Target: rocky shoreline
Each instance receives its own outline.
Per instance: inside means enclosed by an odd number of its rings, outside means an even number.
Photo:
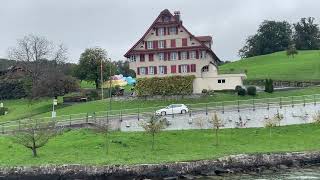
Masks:
[[[311,165],[320,163],[320,152],[295,152],[291,153],[276,153],[254,154],[245,154],[233,155],[213,160],[203,160],[186,162],[182,162],[159,164],[122,165],[93,166],[77,165],[50,165],[44,166],[20,167],[0,167],[0,178],[13,179],[96,179],[137,179],[154,178],[159,179],[163,178],[172,179],[188,179],[198,175],[209,176],[238,173],[260,173],[266,171],[275,171],[292,167],[300,167],[306,165]]]

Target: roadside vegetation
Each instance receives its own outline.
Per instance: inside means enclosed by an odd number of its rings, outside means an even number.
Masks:
[[[298,89],[294,90],[282,91],[276,91],[272,93],[260,92],[253,96],[238,96],[233,92],[216,92],[214,95],[201,97],[197,99],[192,99],[186,98],[177,100],[173,99],[145,100],[144,99],[123,101],[112,101],[112,110],[128,109],[141,108],[155,108],[161,106],[166,106],[173,103],[177,103],[190,104],[229,101],[243,100],[255,98],[269,98],[278,97],[297,96],[315,94],[319,94],[320,90],[320,87],[309,87],[311,88]],[[17,100],[9,100],[3,101],[5,106],[9,108],[9,114],[0,117],[0,121],[1,122],[27,117],[32,113],[33,116],[42,117],[50,117],[52,109],[52,99],[45,99],[37,100],[33,102],[32,106],[29,106],[27,99],[21,99]],[[56,108],[57,116],[74,114],[85,113],[90,113],[102,111],[107,111],[109,107],[109,103],[108,99],[104,100],[93,101],[71,105],[66,105],[62,104],[62,98],[58,98],[59,103],[60,102]]]
[[[227,155],[245,153],[285,152],[318,150],[320,147],[320,126],[313,124],[305,124],[303,125],[298,125],[278,127],[273,127],[272,132],[272,138],[270,138],[270,133],[268,128],[225,129],[219,129],[219,146],[216,146],[215,140],[215,134],[212,129],[206,130],[165,131],[159,132],[155,138],[154,151],[151,147],[152,137],[144,132],[110,132],[108,136],[109,146],[108,154],[105,153],[105,135],[95,131],[86,129],[68,131],[51,139],[46,145],[38,150],[38,158],[34,158],[28,149],[24,148],[22,145],[16,144],[8,137],[4,136],[0,136],[0,166],[33,165],[56,164],[126,164],[153,163],[157,163],[183,161],[206,159],[213,159]]]

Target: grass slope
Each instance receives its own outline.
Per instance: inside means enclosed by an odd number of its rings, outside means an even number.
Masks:
[[[192,99],[170,100],[142,100],[116,101],[112,101],[112,110],[140,108],[155,108],[161,106],[166,106],[172,103],[182,103],[186,104],[205,103],[227,101],[231,101],[248,99],[252,99],[252,96],[243,96],[245,97],[238,96],[232,93],[216,93],[215,95],[207,97],[203,97],[198,99]],[[52,108],[52,100],[50,99],[39,100],[33,103],[31,107],[28,106],[28,101],[21,99],[19,100],[10,100],[4,101],[4,105],[9,108],[9,113],[4,116],[0,116],[0,122],[8,121],[26,117],[32,112],[33,115],[37,115],[39,117],[50,117]],[[102,111],[107,111],[109,107],[109,100],[97,101],[92,101],[90,102],[71,105],[66,105],[60,104],[56,107],[58,116],[64,115],[84,113],[90,113]],[[296,96],[312,94],[319,94],[320,90],[320,87],[314,87],[310,88],[286,91],[278,91],[271,94],[263,92],[258,93],[254,98],[268,98],[277,97]],[[61,97],[58,102],[62,102]]]
[[[0,136],[0,166],[31,165],[56,164],[126,164],[149,163],[154,163],[184,161],[204,159],[212,159],[226,155],[244,153],[271,152],[305,151],[320,150],[320,126],[309,124],[305,125],[298,125],[273,128],[271,138],[269,135],[269,129],[263,128],[229,129],[224,129],[219,132],[220,144],[215,146],[214,132],[210,130],[165,131],[156,136],[155,150],[151,151],[151,136],[142,132],[133,132],[129,133],[121,132],[112,132],[109,136],[109,154],[106,155],[105,146],[105,140],[103,135],[87,129],[70,131],[58,136],[53,139],[44,147],[39,149],[39,158],[33,158],[31,154],[31,150],[25,148],[20,145],[12,143],[9,137]]]
[[[313,80],[320,80],[320,51],[299,51],[299,54],[293,58],[287,56],[285,52],[279,52],[267,55],[253,57],[226,64],[219,67],[219,70],[221,73],[229,71],[233,68],[235,71],[242,70],[248,70],[247,79],[250,80],[260,79],[271,78],[275,80],[306,80],[304,81]]]

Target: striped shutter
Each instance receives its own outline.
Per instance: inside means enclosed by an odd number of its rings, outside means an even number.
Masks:
[[[164,61],[168,60],[167,59],[167,54],[168,53],[164,52]]]
[[[154,74],[157,74],[157,66],[154,66]]]
[[[181,52],[178,52],[178,59],[181,60]]]
[[[164,66],[164,74],[167,74],[167,66]]]
[[[176,73],[176,65],[171,65],[171,73]]]
[[[163,30],[164,28],[164,35],[166,35],[166,28],[164,26]]]
[[[191,64],[191,72],[196,72],[196,64]]]
[[[137,74],[140,75],[140,68],[138,66],[137,70]]]
[[[179,73],[181,73],[181,65],[179,65],[178,68]]]
[[[155,29],[156,32],[156,36],[158,36],[158,28]]]
[[[153,49],[158,49],[158,41],[156,40],[154,41],[153,42]]]
[[[166,48],[166,40],[162,40],[164,41],[164,48]]]
[[[187,38],[183,38],[182,41],[182,46],[187,46]]]
[[[170,35],[170,28],[168,26],[167,31],[168,31],[168,35]]]
[[[185,52],[187,53],[187,59],[189,59],[189,51]]]
[[[145,49],[147,49],[147,41],[145,41]]]
[[[199,51],[196,51],[196,59],[199,59]]]
[[[187,71],[189,74],[190,70],[190,65],[187,65]]]
[[[145,67],[145,70],[147,76],[148,74],[148,67]]]
[[[176,40],[175,39],[171,39],[171,48],[176,47]]]
[[[176,34],[178,34],[178,27],[176,27]]]
[[[153,61],[154,59],[154,54],[149,54],[149,61]]]

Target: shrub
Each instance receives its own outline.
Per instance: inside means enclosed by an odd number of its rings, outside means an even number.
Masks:
[[[249,86],[247,89],[247,91],[248,95],[255,96],[257,92],[256,87],[254,86]]]
[[[202,94],[207,94],[208,92],[208,90],[207,89],[203,89],[202,92]]]
[[[274,90],[273,81],[272,79],[266,79],[265,82],[265,92],[272,93],[273,93]]]
[[[235,87],[235,91],[238,92],[241,88],[242,90],[242,86],[238,85]]]
[[[214,95],[215,90],[214,92],[214,90],[210,90],[206,93],[209,95]]]
[[[237,93],[239,96],[245,96],[246,94],[246,89],[242,88],[238,90]]]
[[[93,90],[88,90],[85,92],[85,96],[90,100],[98,100],[99,99],[99,95],[98,90],[95,90],[91,89]]]
[[[5,115],[5,114],[8,110],[8,108],[2,107],[0,107],[0,116]]]
[[[138,96],[144,96],[161,95],[165,96],[166,95],[185,95],[192,94],[193,90],[193,81],[195,77],[196,76],[171,76],[167,77],[162,77],[146,78],[142,78],[137,80],[137,83],[135,88]]]
[[[22,98],[27,96],[26,89],[25,91],[24,85],[24,81],[20,80],[1,80],[0,83],[0,99],[17,99]]]

